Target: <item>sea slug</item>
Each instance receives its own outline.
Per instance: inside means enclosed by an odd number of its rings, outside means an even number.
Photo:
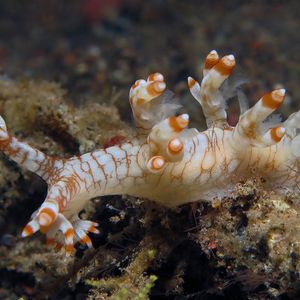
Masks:
[[[75,241],[92,246],[88,232],[98,233],[97,223],[79,219],[78,214],[85,206],[87,201],[94,197],[103,195],[124,194],[145,198],[169,207],[174,207],[185,203],[222,197],[230,192],[239,181],[257,174],[265,179],[265,183],[274,190],[284,193],[288,191],[298,193],[300,178],[299,174],[300,150],[300,112],[293,113],[286,121],[275,124],[269,117],[284,100],[286,90],[278,89],[267,93],[251,108],[242,113],[235,128],[227,124],[226,101],[220,87],[233,71],[236,63],[233,54],[220,58],[214,49],[206,57],[201,84],[192,78],[188,77],[188,86],[193,96],[201,105],[206,119],[208,130],[201,132],[193,128],[188,128],[189,118],[187,114],[177,115],[178,105],[169,97],[164,97],[166,86],[163,75],[156,73],[152,74],[145,80],[138,80],[131,87],[129,96],[137,131],[136,138],[121,144],[94,151],[81,156],[62,159],[51,157],[8,134],[4,120],[0,116],[0,148],[9,158],[38,175],[48,183],[48,192],[45,200],[40,207],[32,214],[31,219],[22,232],[23,237],[29,236],[39,230],[46,235],[47,243],[52,244],[63,241],[67,254],[72,253]]]

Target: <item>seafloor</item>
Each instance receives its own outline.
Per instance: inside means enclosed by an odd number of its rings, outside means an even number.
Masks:
[[[155,71],[163,73],[170,89],[179,96],[186,112],[190,113],[194,126],[204,128],[202,113],[187,90],[186,78],[190,75],[200,78],[201,61],[210,50],[216,49],[222,54],[235,53],[238,65],[235,72],[235,80],[248,81],[243,88],[252,105],[266,90],[283,85],[289,93],[281,112],[285,117],[300,107],[300,5],[298,1],[206,1],[116,0],[30,1],[2,0],[0,6],[0,112],[7,122],[10,132],[49,154],[67,157],[128,139],[133,133],[128,98],[129,87],[135,80]],[[264,179],[257,174],[250,180],[240,183],[230,197],[208,203],[201,202],[171,210],[159,206],[146,200],[120,196],[94,198],[81,214],[82,218],[90,218],[100,223],[101,234],[91,236],[95,249],[87,249],[77,244],[75,256],[66,258],[63,250],[57,251],[46,246],[42,235],[37,234],[30,238],[20,239],[20,233],[32,213],[44,199],[47,187],[39,178],[1,156],[0,167],[0,299],[273,299],[300,299],[300,240],[299,199],[296,194],[282,197],[262,188]],[[234,124],[238,117],[238,107],[234,98],[230,103],[229,123]]]

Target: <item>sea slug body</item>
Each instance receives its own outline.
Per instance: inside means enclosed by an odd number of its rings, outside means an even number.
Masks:
[[[242,113],[235,127],[229,126],[227,122],[226,103],[220,87],[231,74],[236,64],[234,56],[228,55],[221,58],[213,49],[206,58],[203,70],[203,78],[201,84],[189,76],[188,85],[192,95],[201,106],[206,119],[208,129],[202,133],[193,128],[188,128],[189,118],[187,114],[176,115],[178,105],[165,97],[166,85],[163,75],[159,73],[152,74],[145,80],[137,80],[130,89],[129,98],[137,130],[136,138],[128,142],[67,159],[59,159],[51,157],[11,136],[8,132],[4,121],[0,116],[0,148],[9,158],[38,175],[48,183],[48,192],[45,200],[39,208],[32,214],[31,219],[22,232],[23,237],[29,236],[40,230],[46,237],[48,244],[60,243],[61,236],[67,253],[72,253],[75,241],[92,247],[88,232],[98,233],[97,223],[79,219],[78,214],[85,206],[88,200],[97,196],[119,194],[126,194],[138,197],[143,197],[169,207],[174,207],[185,203],[221,197],[227,193],[243,178],[251,177],[255,173],[264,178],[267,185],[282,193],[289,191],[299,193],[300,175],[299,177],[300,137],[297,132],[300,127],[300,112],[293,113],[285,122],[275,125],[265,120],[277,109],[284,99],[285,89],[277,89],[266,94],[251,108]]]

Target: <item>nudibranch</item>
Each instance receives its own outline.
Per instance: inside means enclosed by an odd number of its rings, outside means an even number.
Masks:
[[[32,214],[31,219],[22,232],[23,237],[30,236],[39,230],[46,235],[47,243],[52,244],[62,240],[67,253],[72,253],[74,243],[78,241],[92,247],[88,232],[98,233],[97,223],[79,218],[78,214],[85,206],[87,201],[95,196],[122,194],[145,198],[169,207],[174,207],[185,203],[222,197],[230,192],[241,179],[250,177],[256,174],[264,178],[264,182],[274,190],[281,192],[291,191],[295,193],[299,193],[300,139],[298,133],[300,126],[300,112],[293,113],[286,121],[275,124],[268,118],[284,100],[286,90],[278,89],[267,93],[251,108],[242,113],[235,127],[230,126],[227,122],[226,103],[221,86],[234,70],[236,63],[233,54],[220,58],[214,49],[207,55],[203,69],[203,78],[201,84],[191,77],[188,78],[188,85],[192,95],[201,105],[207,124],[208,130],[201,132],[193,128],[188,128],[189,118],[188,114],[177,114],[178,105],[171,100],[165,101],[163,95],[167,89],[163,75],[159,73],[152,74],[145,80],[137,80],[130,89],[129,98],[137,130],[136,138],[128,142],[67,159],[60,159],[49,156],[10,135],[7,130],[4,120],[0,117],[0,148],[9,158],[38,175],[48,184],[48,192],[45,200],[39,208]]]

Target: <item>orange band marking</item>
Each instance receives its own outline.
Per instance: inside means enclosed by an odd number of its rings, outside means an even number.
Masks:
[[[284,95],[280,94],[276,89],[275,91],[265,94],[262,98],[262,104],[266,107],[270,108],[271,109],[275,109],[279,107],[284,98]]]
[[[23,230],[23,232],[27,235],[25,236],[29,236],[33,234],[34,233],[32,227],[31,226],[27,224]]]
[[[147,81],[161,81],[161,83],[164,79],[162,75],[160,73],[156,72],[157,73],[153,73],[148,76]]]
[[[282,138],[284,134],[285,133],[281,131],[281,127],[274,127],[276,128],[272,128],[270,133],[272,138],[275,142],[279,142]]]
[[[41,210],[39,215],[42,216],[40,215],[44,214],[48,215],[51,220],[52,223],[56,216],[56,213],[50,208],[44,207],[46,208],[44,208]]]
[[[229,76],[232,72],[235,66],[235,62],[236,61],[228,59],[225,55],[214,67],[214,69],[222,75],[225,76]]]
[[[174,117],[169,117],[169,124],[172,129],[176,132],[179,132],[183,130],[188,125],[189,121],[188,119],[184,119],[183,117],[179,116],[178,117],[172,116]]]
[[[215,66],[219,61],[219,57],[217,53],[215,52],[213,53],[209,53],[206,58],[204,68],[208,70]]]
[[[151,167],[152,169],[157,171],[158,170],[159,170],[164,167],[165,163],[165,159],[161,156],[154,156],[153,158],[152,156],[151,163]]]
[[[194,87],[193,86],[196,84],[196,80],[194,78],[190,77],[188,81],[188,86],[190,89]]]
[[[165,84],[162,82],[154,81],[156,82],[153,82],[147,85],[147,91],[149,94],[149,95],[154,97],[160,95],[163,91],[165,88]]]
[[[78,241],[82,244],[86,244],[91,245],[92,243],[90,237],[87,235],[86,235]]]
[[[173,154],[177,154],[182,151],[183,147],[183,143],[178,139],[175,139],[171,140],[168,144],[168,148],[169,152]]]
[[[67,230],[64,234],[66,239],[72,239],[74,236],[74,229],[70,228],[68,229]]]

